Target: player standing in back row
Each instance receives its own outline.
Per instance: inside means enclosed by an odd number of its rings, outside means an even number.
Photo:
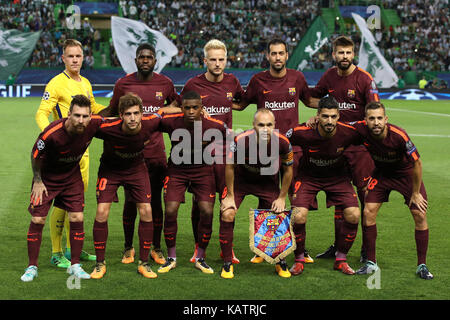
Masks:
[[[97,103],[94,98],[91,84],[88,79],[80,75],[80,71],[83,63],[83,49],[82,45],[79,41],[72,39],[67,39],[63,45],[63,53],[61,58],[64,63],[65,67],[64,71],[52,78],[46,86],[41,102],[35,116],[36,121],[42,132],[50,123],[49,118],[51,113],[54,121],[68,116],[70,105],[72,100],[75,95],[84,95],[90,100],[92,113],[96,114],[106,107]],[[50,234],[52,246],[52,252],[51,263],[57,267],[66,268],[70,267],[71,252],[69,228],[69,218],[67,212],[56,206],[54,206],[50,216]],[[80,161],[80,168],[85,192],[88,188],[89,172],[89,154],[88,149]],[[97,258],[82,250],[81,255],[81,260],[89,261],[93,261]],[[61,245],[64,227],[66,230],[66,252],[63,254]]]
[[[348,37],[344,36],[340,36],[333,41],[333,50],[332,54],[336,65],[325,72],[315,87],[311,91],[311,96],[319,98],[329,95],[335,98],[339,104],[340,114],[340,121],[346,123],[354,121],[360,121],[364,119],[365,106],[372,101],[379,101],[378,91],[375,82],[370,74],[353,63],[354,55],[354,42]],[[361,214],[364,210],[364,195],[366,187],[374,168],[373,161],[365,148],[361,145],[348,147],[344,154],[347,159],[351,169],[353,183],[356,187],[361,206]],[[335,256],[338,233],[344,220],[342,207],[336,205],[335,210],[335,243],[328,248],[325,252],[317,255],[316,258],[334,258]],[[364,243],[363,243],[361,254],[361,260],[365,260]]]
[[[144,42],[136,50],[136,56],[135,60],[137,71],[119,79],[115,84],[113,96],[108,107],[102,114],[110,116],[118,116],[119,98],[131,92],[137,95],[142,99],[143,107],[143,116],[147,116],[153,113],[170,112],[180,112],[178,105],[178,95],[171,80],[166,76],[153,72],[157,61],[154,47]],[[163,222],[162,195],[163,180],[167,174],[167,162],[163,137],[161,131],[155,131],[144,150],[144,156],[149,175],[152,195],[151,201],[153,220],[153,247],[151,251],[151,257],[158,265],[166,262],[160,247]],[[122,262],[126,264],[134,262],[135,251],[133,247],[133,241],[137,212],[136,205],[126,192],[123,213],[123,226],[125,241]]]
[[[203,107],[212,118],[220,120],[226,124],[230,130],[232,127],[232,104],[235,97],[239,98],[243,94],[243,90],[238,79],[232,74],[228,73],[224,73],[227,61],[227,49],[224,43],[216,39],[211,39],[204,47],[204,62],[207,68],[206,72],[194,77],[187,81],[180,95],[183,96],[184,92],[194,91],[200,94],[203,103]],[[216,184],[216,191],[221,196],[224,192],[225,186],[225,150],[216,149],[222,154],[216,154],[217,157],[222,155],[223,163],[215,163],[213,165]],[[198,202],[194,198],[192,208],[192,226],[195,242],[195,252],[190,261],[195,263],[198,247],[198,241],[197,237],[198,231],[198,225],[200,217]],[[239,261],[233,251],[233,263],[239,263]]]
[[[266,57],[270,65],[269,70],[263,71],[256,74],[251,78],[247,87],[245,93],[239,103],[233,105],[233,109],[238,110],[242,110],[252,103],[256,104],[258,109],[263,108],[267,108],[271,110],[275,117],[276,128],[281,134],[285,135],[288,130],[298,125],[299,121],[299,112],[298,107],[300,99],[306,105],[312,108],[317,108],[318,99],[313,99],[310,97],[308,85],[302,72],[295,70],[286,68],[286,63],[289,57],[287,44],[282,39],[273,39],[268,43]],[[293,173],[297,172],[298,164],[302,154],[300,147],[293,148],[294,156]],[[251,261],[254,263],[261,263],[264,258],[255,256]],[[305,261],[312,264],[312,260],[306,252]],[[292,184],[289,195],[294,191]],[[295,175],[292,181],[295,181]]]

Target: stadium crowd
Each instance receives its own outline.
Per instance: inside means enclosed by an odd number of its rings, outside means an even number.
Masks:
[[[142,21],[154,29],[159,30],[175,43],[180,52],[171,62],[170,67],[197,68],[202,67],[203,54],[202,49],[207,40],[213,38],[225,39],[229,51],[228,68],[267,68],[267,62],[264,58],[264,48],[266,41],[276,35],[283,38],[293,50],[315,17],[321,14],[320,7],[315,0],[255,0],[247,1],[239,0],[208,2],[204,1],[134,0],[119,0],[118,4],[121,14],[125,17]],[[396,10],[402,22],[400,26],[375,30],[374,35],[378,42],[381,51],[397,73],[409,71],[450,71],[450,58],[449,11],[448,0],[432,2],[421,0],[391,0],[383,3],[384,7]],[[99,31],[94,29],[87,19],[83,19],[80,30],[64,30],[64,12],[60,12],[57,17],[54,11],[56,0],[41,1],[16,0],[0,7],[0,28],[28,31],[43,31],[26,67],[51,67],[61,65],[62,44],[66,38],[76,38],[81,40],[87,60],[85,66],[93,66],[93,50],[98,48],[100,40]],[[326,69],[332,64],[331,49],[330,45],[324,45],[307,67],[313,69]],[[347,32],[358,45],[360,39],[359,32],[354,24],[347,24]],[[110,41],[111,46],[109,55],[112,66],[121,66]],[[431,46],[435,50],[428,50]]]

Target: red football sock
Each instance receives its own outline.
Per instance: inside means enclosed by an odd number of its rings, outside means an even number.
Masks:
[[[70,234],[71,256],[71,265],[80,263],[80,255],[82,250],[85,237],[85,233],[84,230],[83,221],[79,222],[70,222]]]
[[[358,228],[358,224],[353,224],[348,222],[344,220],[342,224],[341,230],[339,236],[338,244],[337,249],[338,253],[340,253],[346,255],[352,246],[354,241],[355,240]]]
[[[343,215],[343,208],[338,206],[335,207],[334,221],[335,239],[335,246],[337,246],[340,231],[344,220]]]
[[[370,226],[363,226],[363,247],[365,248],[367,255],[367,259],[375,263],[376,263],[376,245],[377,231],[377,227],[375,223],[374,225]]]
[[[140,248],[140,260],[143,262],[147,262],[151,247],[153,236],[153,223],[152,221],[148,222],[145,222],[141,220],[139,221],[138,232]]]
[[[45,224],[36,224],[32,222],[30,222],[30,224],[27,235],[27,242],[29,261],[29,266],[33,265],[38,266],[38,257],[39,255],[42,238],[42,232],[44,225]]]
[[[418,262],[417,263],[418,265],[422,264],[426,264],[426,257],[428,245],[429,233],[429,229],[425,229],[427,230],[415,230],[415,237]]]
[[[172,215],[166,215],[164,223],[164,234],[166,246],[169,251],[169,248],[175,248],[176,244],[177,226],[177,217],[176,215],[170,216]],[[174,257],[170,255],[169,255],[169,257]]]
[[[200,219],[200,212],[197,201],[193,201],[191,213],[191,217],[192,229],[195,243],[197,243],[199,242],[198,235],[198,227]]]
[[[129,201],[125,201],[123,211],[123,227],[125,242],[124,244],[125,248],[129,248],[133,246],[133,241],[135,226],[135,222],[137,215],[136,203]]]
[[[197,238],[199,241],[199,249],[207,250],[206,249],[210,240],[212,232],[212,225],[213,215],[211,214],[201,214],[200,217],[198,228],[198,234]],[[197,255],[197,258],[202,258],[204,257],[200,255]],[[205,251],[199,251],[200,250],[197,251],[201,253]]]
[[[96,254],[96,261],[99,262],[103,262],[105,259],[106,244],[108,235],[108,223],[106,222],[101,222],[95,221],[94,223],[93,230],[93,234],[94,246]]]
[[[295,237],[296,244],[296,248],[294,252],[296,259],[300,259],[301,261],[301,256],[304,255],[305,246],[306,232],[306,228],[305,224],[302,224],[294,223],[293,228],[293,230]]]
[[[221,220],[220,222],[219,233],[219,238],[220,246],[222,251],[223,257],[224,262],[232,262],[232,254],[233,230],[234,222],[226,222]]]
[[[152,207],[153,227],[153,244],[155,248],[161,248],[161,237],[163,226],[163,215],[162,208],[156,209],[158,208],[153,207],[153,203],[152,202]]]

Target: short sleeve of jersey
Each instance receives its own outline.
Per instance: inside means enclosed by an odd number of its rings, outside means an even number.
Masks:
[[[326,77],[327,72],[325,73],[324,73],[314,88],[310,88],[309,91],[311,96],[317,98],[321,98],[328,94],[328,86],[326,81]]]
[[[250,80],[247,87],[245,91],[242,95],[242,101],[249,104],[258,102],[257,101],[256,96],[257,95],[256,84],[255,76],[253,76]]]
[[[298,88],[299,92],[299,99],[307,106],[311,97],[311,94],[305,78],[303,74],[299,72],[298,73],[299,75],[297,79],[297,83],[296,87]]]
[[[391,131],[392,130],[400,135],[402,139],[400,143],[401,143],[403,149],[407,157],[408,158],[414,161],[419,160],[420,156],[416,147],[406,132],[402,130],[395,128],[395,129],[391,127]]]
[[[161,115],[157,114],[158,113],[153,113],[153,114],[143,117],[143,121],[147,122],[146,123],[146,130],[151,133],[158,130],[160,126],[161,119],[162,119]]]
[[[278,134],[279,140],[280,155],[281,161],[283,166],[289,166],[293,165],[293,149],[291,144],[288,138],[282,134]]]
[[[364,93],[365,97],[367,103],[374,101],[380,101],[379,96],[379,94],[377,86],[373,78],[369,73],[364,70],[360,68],[357,68],[362,72],[362,76],[359,77],[359,83]]]

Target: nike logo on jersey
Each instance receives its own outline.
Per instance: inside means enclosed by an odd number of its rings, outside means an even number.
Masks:
[[[263,94],[266,94],[272,92],[272,90],[263,90]]]
[[[336,91],[333,89],[329,89],[328,92],[331,93]]]
[[[201,99],[208,97],[210,95],[200,95]]]

